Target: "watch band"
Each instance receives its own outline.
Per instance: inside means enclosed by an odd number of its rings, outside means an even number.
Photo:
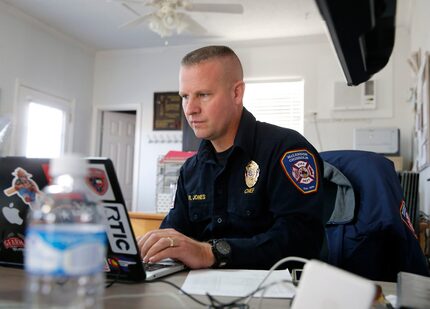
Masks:
[[[225,240],[221,239],[215,239],[208,241],[211,245],[213,256],[214,254],[215,261],[214,265],[211,267],[216,268],[221,268],[226,266],[230,260],[231,258],[231,247],[229,243]]]

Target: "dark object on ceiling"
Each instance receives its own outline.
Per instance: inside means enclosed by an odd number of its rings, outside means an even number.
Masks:
[[[316,2],[321,14],[327,25],[330,36],[349,86],[357,85],[370,79],[372,75],[380,71],[388,62],[393,49],[395,38],[395,28],[396,0],[316,0]]]

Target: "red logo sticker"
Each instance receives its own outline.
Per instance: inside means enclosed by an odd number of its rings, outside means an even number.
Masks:
[[[15,236],[16,237],[12,237],[6,238],[3,242],[3,246],[4,244],[5,249],[15,249],[13,250],[19,249],[23,249],[24,247],[24,240],[20,238]]]
[[[105,194],[107,192],[108,188],[108,182],[106,174],[104,170],[96,168],[89,168],[88,171],[89,176],[87,178],[87,183],[92,190],[96,193],[101,196]]]

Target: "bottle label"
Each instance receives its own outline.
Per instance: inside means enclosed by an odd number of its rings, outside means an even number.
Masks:
[[[25,249],[25,268],[29,273],[59,276],[75,276],[88,275],[103,271],[105,256],[106,258],[106,235],[102,226],[80,224],[78,225],[52,226],[30,226],[27,231]]]

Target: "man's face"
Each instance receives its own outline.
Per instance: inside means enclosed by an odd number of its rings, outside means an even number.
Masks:
[[[189,124],[193,130],[197,138],[206,139],[212,141],[212,143],[222,143],[227,139],[236,133],[236,123],[239,113],[243,96],[239,98],[235,89],[240,82],[234,82],[226,76],[224,69],[222,60],[213,59],[189,66],[182,66],[180,71],[179,92],[182,97],[183,110]]]

